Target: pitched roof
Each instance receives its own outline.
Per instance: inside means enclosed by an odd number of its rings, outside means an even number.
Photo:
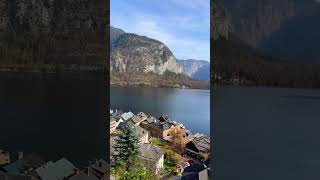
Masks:
[[[135,133],[139,138],[144,136],[149,133],[148,132],[148,131],[143,128],[139,126],[134,127],[135,131],[134,130]]]
[[[141,155],[140,155],[143,159],[151,161],[155,161],[158,162],[160,158],[164,155],[164,152],[158,147],[154,145],[150,144],[142,144],[141,143],[140,148]]]
[[[134,115],[130,110],[129,112],[123,113],[121,116],[122,119],[126,121],[134,116]]]
[[[36,168],[40,166],[46,162],[41,158],[41,157],[34,153],[32,153],[27,155],[21,159],[18,160],[13,163],[7,165],[3,167],[4,170],[9,173],[14,173],[18,174],[30,169],[31,168]]]
[[[2,167],[6,172],[11,173],[18,174],[26,170],[27,169],[26,166],[25,160],[24,162],[21,158],[20,160],[18,160],[13,163],[6,165]]]
[[[37,180],[39,179],[35,177],[30,175],[14,174],[4,174],[0,173],[0,180]]]
[[[173,124],[169,122],[163,123],[155,122],[157,123],[151,123],[149,126],[149,128],[154,129],[161,130],[159,131],[164,131],[170,129]]]
[[[210,138],[208,136],[196,134],[191,142],[195,145],[198,150],[204,152],[210,151]]]
[[[146,120],[149,124],[152,123],[157,122],[157,119],[153,116],[150,117],[146,119],[148,120]]]
[[[36,172],[41,179],[52,180],[60,180],[73,174],[75,167],[71,162],[64,158],[62,158],[54,163],[51,161],[50,161],[45,164],[41,166],[36,169]]]
[[[88,177],[88,173],[83,171],[82,171],[77,174],[72,175],[69,179],[70,180],[99,180],[99,178],[98,178],[94,175],[89,175]]]
[[[140,111],[137,115],[132,117],[131,120],[136,124],[146,119],[147,117],[147,115],[145,113],[141,112]]]

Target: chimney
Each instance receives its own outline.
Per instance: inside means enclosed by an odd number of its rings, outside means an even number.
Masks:
[[[76,174],[79,174],[79,169],[77,168],[75,168]]]
[[[22,159],[23,157],[23,152],[19,152],[18,155],[18,159]]]

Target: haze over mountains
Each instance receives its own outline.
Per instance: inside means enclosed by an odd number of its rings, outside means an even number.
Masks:
[[[317,21],[320,17],[320,3],[311,0],[305,1],[287,0],[279,1],[275,0],[255,1],[246,0],[242,1],[230,0],[224,0],[222,1],[214,1],[212,8],[216,8],[212,17],[214,19],[211,27],[214,33],[212,44],[213,44],[213,63],[215,76],[224,79],[238,79],[243,80],[245,84],[258,85],[284,86],[299,87],[320,87],[320,46],[317,45],[320,39],[319,31],[320,27]]]
[[[197,60],[190,59],[186,60],[177,60],[178,63],[182,65],[182,69],[183,73],[192,78],[197,80],[208,81],[210,78],[210,63],[207,61],[201,60]]]
[[[209,62],[206,63],[202,61],[192,60],[177,60],[175,56],[167,46],[161,42],[147,37],[125,32],[123,30],[110,26],[110,43],[111,45],[110,70],[123,73],[126,72],[142,72],[146,73],[151,72],[161,75],[168,71],[178,74],[182,74],[183,73],[192,78],[199,80],[209,80]]]
[[[251,47],[258,48],[265,52],[278,57],[291,59],[295,61],[306,62],[320,62],[320,49],[317,45],[320,39],[319,31],[320,33],[320,24],[318,23],[320,16],[320,3],[314,0],[306,0],[302,1],[296,0],[268,0],[260,1],[244,0],[240,1],[236,0],[223,0],[218,1],[224,8],[226,15],[230,21],[229,24],[229,31]]]

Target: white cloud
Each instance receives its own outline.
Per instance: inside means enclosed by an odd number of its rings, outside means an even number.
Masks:
[[[115,10],[115,14],[111,16],[111,24],[126,31],[127,32],[134,33],[158,40],[167,45],[178,59],[195,59],[210,60],[210,10],[204,8],[209,8],[209,0],[184,1],[182,0],[167,0],[167,3],[162,8],[166,9],[164,14],[158,13],[153,13],[152,11],[148,11],[144,9],[137,9],[139,6],[128,4],[124,5],[121,13]],[[181,10],[181,5],[185,9],[189,9],[189,11]],[[176,10],[176,6],[180,7]],[[202,16],[198,14],[202,12]],[[207,13],[207,15],[203,15],[203,13]]]

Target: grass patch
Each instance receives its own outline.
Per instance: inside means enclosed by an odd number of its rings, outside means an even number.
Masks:
[[[176,171],[176,165],[171,161],[167,159],[164,161],[164,169],[172,172]]]
[[[122,134],[124,132],[122,130],[118,129],[115,130],[111,133],[114,134]]]
[[[162,147],[166,146],[165,145],[164,141],[159,139],[155,139],[151,141],[151,144]]]

